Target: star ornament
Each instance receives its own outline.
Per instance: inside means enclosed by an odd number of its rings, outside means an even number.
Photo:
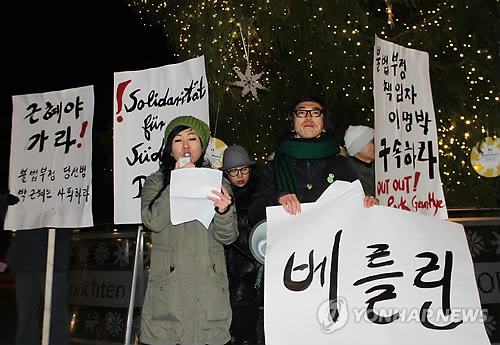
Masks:
[[[257,93],[257,89],[263,90],[267,90],[267,88],[261,85],[258,81],[263,74],[263,72],[257,74],[253,74],[249,65],[244,73],[244,75],[238,67],[233,68],[239,79],[238,81],[232,83],[232,85],[243,88],[242,93],[242,97],[246,96],[250,92],[254,98],[259,101]]]

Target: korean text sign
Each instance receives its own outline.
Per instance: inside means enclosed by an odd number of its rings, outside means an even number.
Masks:
[[[438,217],[444,219],[448,218],[446,205],[439,172],[439,156],[436,124],[429,73],[429,61],[427,53],[407,48],[388,42],[376,37],[375,44],[373,72],[374,78],[375,124],[376,192],[381,204],[392,207]]]
[[[302,205],[302,213],[296,216],[286,215],[281,206],[267,208],[267,248],[265,262],[265,316],[266,344],[385,344],[489,344],[482,320],[482,311],[465,234],[462,226],[435,218],[381,206],[377,206],[367,209],[362,207],[362,199],[341,199]]]
[[[141,223],[140,208],[140,193],[146,177],[159,168],[159,162],[163,144],[164,131],[169,122],[176,117],[184,115],[191,115],[209,124],[208,84],[205,71],[204,56],[180,63],[147,70],[115,73],[114,78],[114,201],[114,223],[121,224]]]
[[[5,224],[5,229],[30,229],[44,227],[87,227],[93,225],[92,212],[92,132],[94,105],[94,94],[92,85],[84,87],[52,92],[13,96],[13,109],[9,183],[10,192],[21,198],[19,203],[9,208]]]

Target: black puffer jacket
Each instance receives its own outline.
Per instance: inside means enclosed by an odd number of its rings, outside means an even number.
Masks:
[[[335,181],[339,180],[352,182],[358,179],[358,174],[344,156],[340,155],[335,155],[325,159],[311,160],[291,160],[295,170],[297,186],[299,195],[297,197],[301,203],[315,202],[330,185]],[[251,204],[248,213],[250,224],[254,225],[261,220],[266,219],[266,207],[271,206],[278,205],[280,196],[276,188],[274,178],[274,161],[270,161],[261,173],[259,177],[259,181]]]

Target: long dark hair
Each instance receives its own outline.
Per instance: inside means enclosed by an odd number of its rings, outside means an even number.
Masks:
[[[175,169],[175,165],[177,161],[174,158],[171,154],[172,152],[172,145],[174,137],[183,131],[191,127],[187,126],[181,125],[174,128],[170,133],[167,138],[160,160],[160,170],[163,175],[163,186],[157,194],[152,200],[149,205],[149,209],[151,209],[153,204],[160,196],[170,183],[171,171]],[[201,156],[195,164],[196,167],[202,167],[204,160],[204,152],[202,152]],[[200,137],[200,144],[203,148],[203,144]]]

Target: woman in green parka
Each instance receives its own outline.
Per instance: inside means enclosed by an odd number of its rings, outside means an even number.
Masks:
[[[215,194],[207,197],[214,202],[216,212],[208,230],[197,220],[175,225],[171,224],[169,195],[170,187],[170,174],[172,170],[201,167],[203,163],[203,158],[210,136],[209,127],[203,122],[191,116],[182,116],[176,118],[169,123],[165,131],[165,148],[163,152],[159,170],[148,177],[143,186],[141,197],[141,211],[143,224],[152,232],[152,246],[150,272],[142,313],[140,341],[146,344],[226,344],[230,339],[229,330],[232,316],[229,299],[227,272],[223,246],[232,243],[238,236],[237,220],[235,208],[232,202],[232,193],[228,181],[224,179],[220,191],[211,191]]]

